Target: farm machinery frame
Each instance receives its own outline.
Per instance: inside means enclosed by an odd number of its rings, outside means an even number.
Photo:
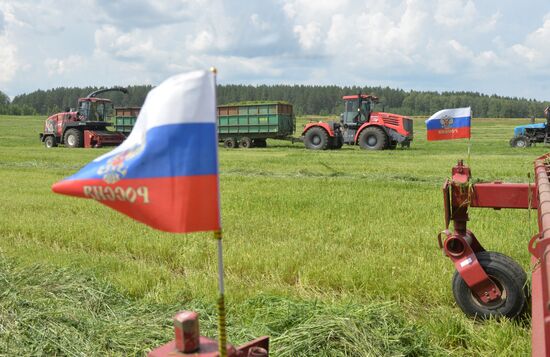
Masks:
[[[40,139],[47,148],[55,147],[59,144],[63,144],[68,148],[86,147],[84,148],[118,145],[125,140],[125,135],[121,133],[107,130],[107,127],[111,125],[106,119],[112,107],[111,99],[97,98],[97,95],[105,92],[116,91],[127,93],[127,89],[115,87],[92,92],[87,97],[78,99],[78,109],[74,110],[68,109],[64,112],[52,115],[46,119],[44,126],[44,132],[39,134]]]
[[[486,251],[474,234],[467,229],[468,209],[474,207],[500,209],[504,208],[527,209],[536,209],[538,214],[538,232],[529,240],[528,249],[531,254],[532,274],[532,356],[550,356],[550,165],[550,152],[536,159],[534,163],[535,183],[504,183],[500,181],[472,183],[470,168],[460,161],[452,169],[452,177],[444,182],[443,189],[446,229],[438,235],[439,246],[446,256],[450,258],[456,269],[453,279],[453,294],[458,305],[467,315],[483,318],[505,316],[511,318],[521,315],[528,307],[527,277],[521,266],[509,257],[499,253]],[[450,221],[454,221],[454,232],[448,229]]]

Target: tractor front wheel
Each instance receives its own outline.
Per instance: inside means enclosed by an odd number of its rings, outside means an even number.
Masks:
[[[83,143],[83,134],[80,130],[76,129],[68,129],[65,133],[64,138],[64,142],[65,146],[71,148],[75,148],[82,147]]]
[[[55,137],[51,135],[49,135],[44,138],[44,144],[46,148],[50,148],[58,146],[57,145],[57,143]]]
[[[364,129],[359,136],[358,141],[359,146],[363,149],[374,150],[383,150],[387,145],[387,137],[385,132],[381,129],[377,127],[371,126]]]
[[[329,140],[327,132],[323,128],[319,127],[313,127],[307,131],[304,137],[304,144],[307,149],[318,150],[325,150],[328,148]]]
[[[523,148],[530,147],[531,145],[531,143],[528,137],[523,135],[519,135],[511,139],[510,144],[513,147],[519,148]]]
[[[501,297],[497,300],[486,303],[482,302],[470,289],[462,278],[459,273],[455,271],[452,282],[452,286],[453,294],[458,305],[465,314],[469,316],[484,319],[491,317],[499,317],[504,316],[510,318],[517,317],[523,313],[527,305],[527,299],[525,290],[526,282],[526,275],[521,266],[508,256],[495,252],[482,251],[476,254],[478,261],[492,281],[501,289]]]

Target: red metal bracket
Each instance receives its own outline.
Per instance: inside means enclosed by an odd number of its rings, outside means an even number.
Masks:
[[[175,339],[149,352],[148,357],[184,357],[188,356],[201,357],[218,357],[218,343],[214,340],[200,335],[199,328],[198,314],[191,311],[180,311],[174,318],[174,327]],[[268,357],[269,351],[269,336],[263,336],[242,345],[236,348],[227,343],[227,357]]]
[[[456,234],[448,234],[443,244],[443,249],[445,253],[453,262],[457,271],[471,290],[482,302],[487,303],[500,298],[502,293],[498,286],[491,280],[477,259],[476,253],[484,249],[473,234],[464,236]],[[438,237],[439,241],[442,238]]]

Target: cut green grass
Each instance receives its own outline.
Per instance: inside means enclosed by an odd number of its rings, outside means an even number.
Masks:
[[[458,159],[466,159],[467,140],[426,142],[424,126],[420,118],[415,120],[415,138],[410,149],[367,153],[354,146],[344,146],[341,150],[320,152],[305,150],[302,144],[268,140],[268,147],[253,149],[220,149],[220,172],[228,302],[233,318],[230,333],[233,342],[243,342],[246,337],[273,332],[254,323],[259,307],[249,303],[258,296],[275,296],[293,301],[368,309],[371,304],[389,304],[392,314],[401,319],[394,325],[407,330],[409,325],[422,328],[417,341],[422,347],[427,339],[431,347],[416,355],[446,353],[459,356],[496,355],[529,355],[529,326],[511,321],[491,321],[475,323],[463,316],[453,301],[450,284],[454,268],[438,249],[436,235],[444,226],[441,185]],[[40,264],[68,271],[76,271],[109,285],[136,304],[146,306],[208,306],[204,313],[208,319],[215,320],[216,279],[215,246],[210,234],[171,235],[153,230],[93,201],[51,194],[50,186],[109,149],[45,149],[37,139],[44,117],[0,117],[0,250],[20,269]],[[521,150],[507,146],[514,127],[524,121],[508,119],[474,119],[471,164],[475,179],[526,182],[534,159],[548,150],[542,146]],[[536,214],[521,210],[494,210],[472,209],[469,226],[485,247],[511,256],[529,271],[528,240],[536,230]],[[339,320],[331,322],[340,335],[362,336],[361,327],[341,326]],[[260,313],[270,316],[267,311],[278,305],[271,300]],[[173,313],[160,308],[159,313],[169,320]],[[292,353],[307,353],[307,343]],[[321,323],[311,314],[311,327]],[[308,120],[298,117],[298,129]],[[279,331],[280,336],[299,336]],[[268,326],[270,317],[262,320]]]

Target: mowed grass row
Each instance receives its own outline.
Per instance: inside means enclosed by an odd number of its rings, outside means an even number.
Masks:
[[[441,185],[458,159],[467,159],[467,140],[426,142],[423,119],[415,120],[415,139],[410,149],[367,153],[354,146],[344,146],[340,151],[306,151],[302,144],[268,140],[268,149],[220,149],[220,165],[228,304],[238,317],[229,334],[242,343],[245,329],[251,335],[266,331],[252,322],[258,308],[249,304],[250,299],[261,296],[308,302],[320,301],[333,306],[369,306],[374,303],[392,302],[407,322],[418,328],[419,342],[426,338],[434,348],[423,353],[463,355],[527,355],[530,346],[528,324],[507,321],[475,323],[464,317],[453,301],[450,287],[453,265],[437,248],[436,234],[444,228]],[[140,304],[169,304],[181,307],[212,304],[216,296],[215,246],[210,234],[172,235],[155,231],[95,202],[56,195],[50,192],[51,184],[69,175],[108,149],[45,149],[37,139],[44,119],[37,117],[0,117],[0,251],[22,268],[38,263],[94,276]],[[475,177],[486,180],[527,181],[534,159],[547,151],[543,146],[520,150],[507,146],[514,127],[526,121],[516,119],[474,119],[470,163]],[[529,270],[528,240],[535,231],[535,212],[498,210],[471,210],[470,226],[487,249],[508,254]],[[297,136],[304,122],[312,118],[299,118]],[[277,350],[282,353],[282,339]],[[216,316],[213,308],[209,317]]]

